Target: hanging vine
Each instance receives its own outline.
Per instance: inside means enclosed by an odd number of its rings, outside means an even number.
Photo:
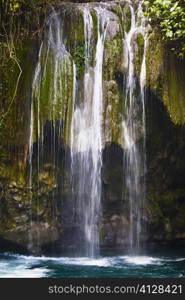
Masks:
[[[13,95],[11,100],[8,106],[7,110],[2,116],[0,120],[0,125],[1,127],[2,123],[5,119],[11,110],[13,104],[17,93],[19,83],[22,73],[22,69],[19,62],[18,57],[17,59],[14,43],[14,39],[12,35],[10,33],[9,37],[6,32],[7,41],[6,42],[6,46],[8,50],[9,56],[10,59],[14,61],[17,66],[19,70],[19,73],[17,78],[15,87]],[[4,27],[5,33],[6,31]]]

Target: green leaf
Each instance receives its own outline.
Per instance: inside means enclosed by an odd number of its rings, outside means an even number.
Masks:
[[[173,37],[173,32],[171,31],[167,31],[166,34],[166,36],[170,38]]]
[[[172,8],[171,7],[170,12],[173,12],[176,8],[178,6],[178,2],[176,2]]]

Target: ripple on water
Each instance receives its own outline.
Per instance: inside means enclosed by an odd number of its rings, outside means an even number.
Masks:
[[[55,276],[60,278],[69,277],[114,277],[138,277],[157,277],[184,277],[184,266],[185,258],[181,257],[164,257],[166,256],[154,257],[145,255],[141,256],[118,256],[94,258],[82,257],[64,257],[28,256],[12,254],[6,253],[8,254],[0,254],[1,261],[0,262],[0,278],[35,278]]]

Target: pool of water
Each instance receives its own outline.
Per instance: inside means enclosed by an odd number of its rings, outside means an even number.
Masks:
[[[129,278],[133,277],[140,278],[176,278],[185,277],[185,256],[173,254],[167,255],[152,255],[130,256],[126,255],[120,256],[102,256],[96,259],[84,257],[73,258],[71,257],[52,257],[40,256],[40,257],[20,255],[16,254],[5,253],[0,255],[0,278],[41,278],[45,277],[52,278],[83,278],[87,277],[102,278]]]

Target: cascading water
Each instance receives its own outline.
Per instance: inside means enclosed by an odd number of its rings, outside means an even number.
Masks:
[[[83,84],[84,88],[83,101],[79,104],[76,105],[73,118],[72,125],[73,131],[71,143],[72,153],[72,162],[73,190],[75,190],[77,217],[84,240],[84,249],[83,254],[93,257],[98,255],[99,251],[99,219],[101,212],[101,174],[102,158],[101,159],[102,144],[102,71],[104,47],[104,42],[106,34],[106,28],[107,22],[102,10],[95,10],[98,23],[98,33],[95,58],[95,65],[93,68],[91,65],[92,46],[91,42],[93,31],[93,21],[89,10],[85,9],[83,12],[84,22],[85,50],[85,71]]]
[[[28,248],[31,252],[34,245],[33,244],[33,234],[32,229],[33,231],[32,225],[33,219],[32,221],[33,216],[32,205],[33,205],[32,200],[33,202],[33,184],[32,180],[33,174],[33,149],[34,121],[34,108],[33,101],[31,102],[30,119],[30,127],[29,146],[29,178],[28,182],[30,191],[30,228],[28,233],[29,239],[29,241]],[[39,91],[37,83],[38,83],[41,69],[40,62],[40,58],[42,50],[43,43],[42,43],[40,48],[38,58],[39,56],[39,60],[35,70],[32,86],[32,96],[36,95],[39,96]],[[39,241],[38,232],[37,235],[37,244]],[[38,103],[38,113],[39,111],[39,101]],[[39,125],[37,122],[38,127],[39,129]],[[39,161],[38,164],[39,166]]]
[[[68,208],[71,213],[70,217],[64,217],[66,223],[75,226],[80,234],[80,254],[92,257],[99,255],[99,233],[101,210],[102,185],[101,178],[103,138],[102,127],[104,113],[103,108],[103,67],[104,45],[107,29],[111,14],[106,7],[99,6],[89,9],[87,5],[79,5],[78,9],[83,16],[84,32],[84,76],[79,75],[78,67],[75,63],[75,57],[67,47],[68,43],[68,28],[67,21],[62,13],[53,11],[48,19],[44,38],[40,48],[39,55],[32,86],[33,92],[33,98],[30,121],[29,162],[30,168],[29,183],[31,187],[33,175],[38,178],[36,190],[40,191],[40,180],[42,180],[42,173],[49,162],[58,169],[62,168],[59,162],[60,149],[69,147],[71,162],[69,169],[64,170],[65,175],[70,176],[71,190],[66,197]],[[125,87],[125,106],[123,124],[124,145],[125,151],[124,159],[125,189],[125,197],[130,203],[130,226],[129,237],[130,249],[135,250],[140,248],[142,202],[144,198],[145,191],[144,176],[146,163],[145,154],[145,95],[144,86],[146,74],[145,58],[146,52],[146,40],[143,20],[141,16],[141,6],[139,6],[137,16],[129,1],[131,16],[131,26],[129,31],[125,32],[124,43],[124,61],[126,66]],[[135,70],[135,39],[138,33],[142,34],[144,41],[144,52],[141,67],[140,78],[136,81]],[[55,194],[51,193],[51,200],[53,219],[55,218]],[[32,159],[33,141],[37,140],[36,155]],[[36,206],[39,215],[39,191]],[[31,164],[37,165],[37,175]],[[33,243],[31,235],[30,236],[30,249]],[[94,15],[97,19],[97,27],[95,27]],[[38,231],[37,242],[39,248],[39,229]],[[97,28],[97,41],[95,35],[95,28]],[[54,183],[56,174],[54,170],[53,181]],[[29,202],[32,207],[32,195]],[[61,180],[66,181],[61,175]],[[142,142],[138,142],[142,137]],[[67,160],[65,156],[64,163]],[[96,40],[96,48],[94,46]]]
[[[73,60],[66,48],[63,37],[63,28],[65,25],[59,13],[54,11],[48,19],[46,34],[40,48],[38,63],[36,67],[33,83],[33,100],[35,105],[32,104],[32,113],[37,116],[35,124],[31,115],[30,154],[30,186],[32,183],[32,163],[33,165],[32,153],[33,135],[38,140],[37,153],[37,189],[39,192],[39,187],[40,178],[44,169],[44,164],[48,159],[48,153],[52,164],[58,166],[57,155],[62,140],[64,144],[69,142],[71,150],[71,167],[72,187],[71,185],[73,204],[76,209],[77,222],[80,227],[81,236],[84,241],[84,250],[80,253],[89,256],[96,256],[99,252],[99,217],[101,214],[101,170],[102,162],[101,158],[102,140],[102,73],[103,57],[107,23],[106,16],[103,9],[97,7],[93,10],[97,18],[97,41],[95,54],[93,57],[93,20],[90,11],[84,6],[82,10],[84,23],[85,51],[85,69],[83,83],[83,99],[79,101],[79,97],[77,83],[78,71]],[[50,119],[50,143],[48,143],[48,132],[45,134],[46,120]],[[30,248],[33,240],[30,237]],[[39,235],[36,242],[39,244]],[[39,195],[37,205],[39,208]]]
[[[145,57],[146,53],[146,37],[144,28],[144,24],[141,13],[141,2],[139,6],[136,14],[130,2],[128,2],[131,14],[131,24],[129,32],[125,32],[124,45],[124,59],[127,69],[125,81],[125,113],[123,123],[123,131],[125,148],[124,159],[125,189],[125,196],[129,202],[130,227],[129,238],[129,245],[131,253],[136,253],[140,251],[141,233],[141,228],[142,224],[141,217],[142,210],[145,197],[145,178],[144,180],[146,166],[145,141],[146,134],[145,125],[145,95],[144,86],[146,75]],[[135,73],[135,63],[134,65],[135,53],[134,51],[136,38],[138,33],[142,34],[144,41],[144,49],[139,82],[136,78]],[[142,142],[137,142],[142,139]]]
[[[31,234],[32,228],[32,165],[33,147],[33,103],[31,103],[31,107],[30,124],[30,128],[29,145],[29,179],[28,181],[30,192],[29,198],[30,202],[30,223],[29,240],[28,249],[32,249],[32,232]]]
[[[58,160],[60,145],[69,141],[70,137],[70,125],[69,121],[71,117],[73,101],[73,85],[74,81],[72,76],[75,71],[75,66],[66,48],[63,38],[63,23],[60,15],[54,10],[48,18],[44,38],[39,51],[38,60],[33,80],[32,89],[32,99],[30,123],[29,160],[30,171],[29,180],[29,185],[32,185],[32,177],[37,176],[37,184],[34,188],[37,192],[36,209],[36,215],[39,215],[40,199],[40,181],[42,181],[43,174],[46,170],[45,166],[48,162],[52,164],[53,168],[58,166]],[[54,195],[53,192],[51,196],[52,214],[52,218],[55,219],[55,202]],[[34,139],[37,140],[37,154],[33,161],[32,152]],[[35,239],[38,249],[40,241],[39,232],[37,230]],[[55,186],[56,173],[52,170],[53,177],[51,181],[51,185]],[[32,249],[33,239],[30,233],[30,247]],[[33,210],[33,204],[30,200],[31,210]],[[33,175],[33,163],[36,165]]]

